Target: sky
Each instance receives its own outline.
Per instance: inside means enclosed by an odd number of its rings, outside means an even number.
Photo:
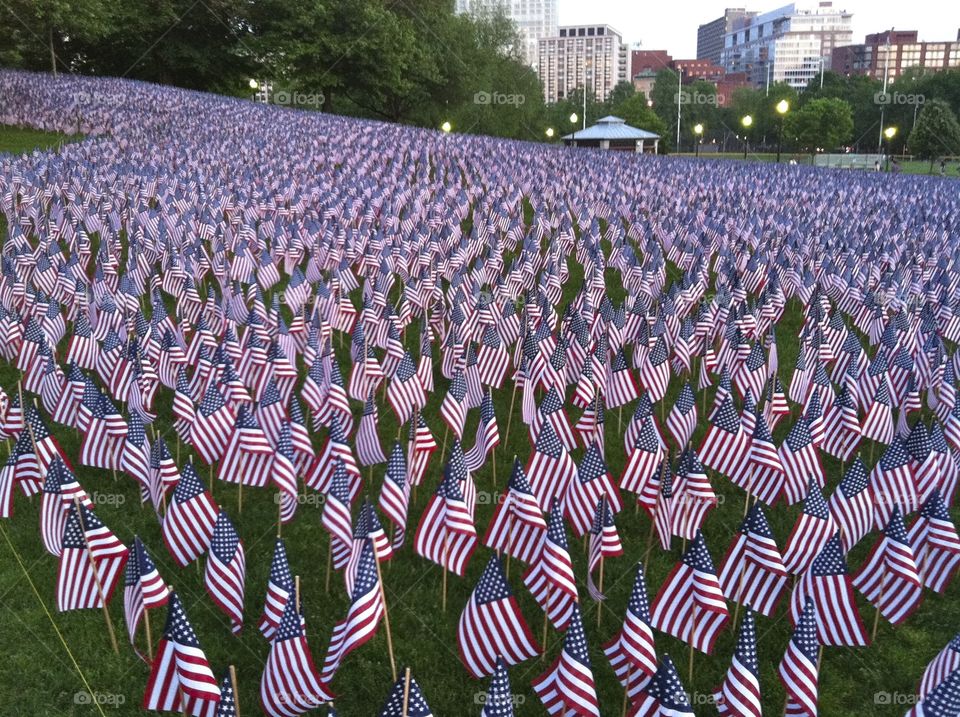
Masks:
[[[787,4],[787,0],[769,0],[765,2],[701,0],[679,0],[675,2],[640,2],[636,0],[558,0],[559,25],[596,24],[609,24],[620,32],[627,43],[640,43],[644,50],[666,49],[676,58],[694,58],[696,53],[696,36],[698,26],[721,16],[726,7],[740,7],[765,12]],[[865,35],[893,27],[902,30],[918,30],[920,41],[956,40],[960,22],[960,4],[953,0],[912,0],[908,2],[884,0],[833,0],[834,7],[853,12],[853,42],[862,42]]]

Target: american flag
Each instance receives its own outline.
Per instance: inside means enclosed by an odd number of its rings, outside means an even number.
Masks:
[[[960,667],[960,633],[958,633],[937,655],[926,667],[920,685],[918,694],[921,699],[929,694],[951,674],[957,672]]]
[[[866,467],[858,455],[850,465],[830,499],[828,506],[831,514],[840,530],[843,548],[846,553],[874,528],[874,503],[872,490],[869,484]]]
[[[523,576],[523,581],[537,602],[546,613],[556,628],[562,630],[566,628],[578,600],[577,588],[562,515],[560,508],[556,505],[548,517],[548,529],[544,537],[538,558]]]
[[[158,644],[141,707],[147,710],[180,712],[199,717],[205,717],[215,709],[221,698],[220,690],[194,630],[189,622],[180,598],[174,591],[169,594],[167,619],[162,638]]]
[[[741,625],[730,667],[721,686],[713,695],[716,708],[722,717],[762,717],[759,677],[759,664],[757,656],[757,636],[753,610],[747,609]]]
[[[619,349],[614,355],[610,365],[606,389],[604,396],[606,407],[611,408],[624,405],[640,396],[637,386],[631,374],[622,349]]]
[[[941,464],[938,456],[933,450],[929,432],[923,421],[917,420],[908,434],[905,445],[910,455],[910,466],[915,478],[918,502],[921,504],[925,502],[931,491],[938,487],[941,480]]]
[[[415,411],[422,409],[426,403],[426,394],[418,376],[416,372],[416,367],[409,352],[405,352],[403,358],[400,362],[394,375],[387,388],[387,398],[397,415],[399,423],[404,423],[408,421]]]
[[[459,439],[463,439],[463,430],[466,419],[466,383],[462,369],[458,369],[454,375],[440,408],[441,415],[455,436]]]
[[[549,715],[561,714],[565,717],[599,717],[599,708],[586,638],[579,608],[574,604],[565,634],[562,651],[557,659],[548,670],[534,680],[531,687],[543,703]]]
[[[787,541],[783,555],[783,563],[790,572],[798,575],[807,571],[812,563],[827,543],[838,532],[838,526],[830,512],[820,489],[815,480],[811,478],[808,485],[807,495],[804,499],[803,510],[797,520]]]
[[[114,589],[128,558],[128,550],[88,507],[75,502],[68,513],[64,528],[57,578],[57,605],[60,612],[88,608],[99,608],[111,599]]]
[[[286,605],[291,599],[295,591],[295,582],[289,566],[284,540],[277,538],[271,563],[263,613],[257,626],[268,641],[272,641],[280,622]]]
[[[499,658],[488,690],[484,696],[480,717],[514,717],[514,698],[511,691],[507,667],[503,659]]]
[[[232,633],[237,634],[241,631],[243,624],[245,569],[245,554],[243,544],[233,524],[221,509],[215,525],[208,554],[204,580],[205,589],[211,598],[230,619]]]
[[[560,442],[567,451],[575,450],[576,442],[571,425],[563,406],[563,399],[555,388],[551,388],[544,396],[530,425],[530,435],[533,442],[537,441],[540,435],[548,425],[552,428]]]
[[[299,477],[297,466],[297,459],[294,449],[292,437],[292,422],[286,419],[282,421],[276,441],[275,451],[269,474],[272,481],[279,491],[277,498],[280,502],[279,518],[282,525],[293,521],[298,505]]]
[[[228,443],[218,466],[217,477],[224,482],[255,487],[265,487],[270,479],[270,468],[273,461],[274,449],[261,427],[254,413],[250,411],[246,405],[242,404],[237,413],[237,418]]]
[[[953,578],[960,563],[960,540],[949,512],[938,491],[934,489],[911,526],[907,536],[918,565],[918,569],[923,585],[943,594]]]
[[[465,499],[463,487],[453,468],[452,463],[448,463],[441,482],[421,516],[416,533],[414,547],[416,553],[462,577],[477,542],[477,536],[471,512]]]
[[[671,533],[689,540],[694,539],[704,522],[708,513],[717,506],[719,500],[714,492],[695,450],[689,445],[680,457],[675,477],[671,487],[670,509]]]
[[[593,522],[589,534],[588,561],[588,592],[595,601],[601,601],[605,599],[602,589],[593,582],[593,571],[602,564],[605,558],[616,557],[625,554],[607,500],[604,495],[598,502]]]
[[[534,450],[526,470],[532,488],[539,501],[541,509],[545,511],[558,499],[565,495],[570,484],[577,479],[577,467],[570,455],[561,443],[552,426],[548,422],[541,429],[534,445]]]
[[[894,426],[890,396],[886,383],[881,382],[877,387],[873,400],[868,409],[861,428],[862,436],[886,445],[890,443],[894,435]]]
[[[350,499],[351,503],[357,499],[362,483],[361,474],[338,417],[333,415],[330,422],[327,440],[321,453],[315,459],[304,477],[307,486],[324,493],[328,492],[338,460],[341,461],[350,479]]]
[[[798,621],[808,598],[812,598],[817,610],[820,642],[827,646],[864,646],[868,644],[868,637],[855,603],[851,581],[842,551],[839,535],[834,535],[826,544],[809,568],[800,578],[796,584],[790,598],[790,613],[794,625]]]
[[[235,422],[235,416],[233,412],[225,402],[221,393],[212,383],[207,388],[198,408],[190,433],[190,440],[199,455],[206,463],[211,464],[220,458],[229,443]]]
[[[484,394],[480,409],[480,416],[477,429],[475,442],[472,448],[465,453],[464,457],[467,469],[472,472],[478,471],[484,463],[488,454],[500,444],[500,438],[491,394],[489,390]]]
[[[672,659],[668,655],[664,654],[655,674],[644,682],[629,710],[628,717],[695,717],[686,692],[680,680]]]
[[[151,483],[150,470],[151,447],[146,435],[143,421],[136,413],[132,413],[129,418],[127,430],[120,457],[120,468],[140,483],[142,502],[150,496],[150,489]]]
[[[792,505],[803,499],[810,479],[814,478],[822,489],[825,479],[820,457],[815,446],[805,417],[800,416],[793,425],[779,450],[779,456],[785,472],[782,496],[788,505]]]
[[[53,555],[59,557],[61,553],[64,529],[68,515],[77,498],[84,507],[92,509],[93,504],[85,490],[80,485],[75,476],[59,457],[55,457],[51,463],[43,485],[43,493],[40,512],[40,531],[45,548]]]
[[[405,676],[400,678],[394,685],[386,701],[378,714],[378,717],[433,717],[433,713],[426,701],[419,685],[413,677],[409,675],[409,667]]]
[[[162,522],[162,533],[168,549],[180,567],[184,567],[205,552],[209,546],[216,522],[219,510],[211,495],[204,487],[192,464],[188,463],[184,467]]]
[[[787,586],[788,574],[766,517],[759,503],[755,503],[750,509],[731,545],[720,567],[719,581],[725,597],[769,617],[775,612],[777,605]]]
[[[362,504],[356,523],[354,527],[349,559],[344,574],[346,588],[348,596],[352,592],[364,546],[372,540],[374,546],[376,559],[381,563],[389,561],[393,556],[392,546],[384,530],[372,503],[365,499]]]
[[[379,507],[396,528],[393,540],[393,548],[397,550],[402,547],[405,539],[406,525],[410,494],[410,486],[408,481],[405,455],[400,442],[396,441],[389,457],[379,499]]]
[[[788,695],[784,714],[790,716],[815,717],[818,713],[818,652],[820,644],[818,637],[818,611],[814,600],[807,596],[793,634],[778,668],[778,674]]]
[[[630,699],[635,698],[648,678],[656,673],[657,663],[653,632],[650,623],[650,612],[643,563],[637,563],[636,574],[628,602],[622,628],[612,640],[603,646],[603,650],[619,681],[626,691]]]
[[[345,657],[368,641],[375,635],[385,610],[376,562],[377,560],[373,540],[365,540],[360,552],[360,557],[350,593],[351,602],[345,618],[334,626],[329,646],[321,673],[321,680],[325,683],[331,682]]]
[[[360,465],[371,466],[386,462],[377,432],[378,418],[377,410],[372,393],[367,397],[355,440],[356,452]]]
[[[130,557],[126,565],[124,585],[124,614],[131,644],[135,645],[136,633],[144,612],[167,604],[170,592],[164,581],[160,576],[152,559],[136,534],[129,549]]]
[[[520,462],[515,458],[512,472],[506,490],[498,501],[483,540],[484,544],[500,553],[505,554],[529,564],[534,560],[542,544],[543,537],[548,529],[539,505]]]
[[[785,481],[786,474],[763,413],[757,413],[754,418],[755,422],[749,441],[749,445],[746,456],[747,460],[747,481],[745,487],[748,492],[767,505],[773,505],[782,493]]]
[[[641,365],[639,374],[641,383],[650,395],[651,400],[655,403],[661,400],[665,395],[670,376],[670,367],[668,359],[668,350],[663,336],[660,336]]]
[[[900,511],[895,507],[890,521],[886,527],[883,535],[874,546],[864,563],[853,579],[853,583],[892,625],[898,625],[919,607],[922,596],[922,587],[913,550],[907,538],[906,528]]]
[[[352,542],[352,519],[348,476],[342,462],[338,459],[329,491],[327,494],[321,519],[322,526],[330,533],[330,548],[332,553],[333,567],[339,570],[345,567],[349,559]]]
[[[736,485],[744,485],[744,459],[748,444],[748,438],[742,430],[740,419],[733,405],[732,397],[728,395],[710,417],[708,430],[699,451],[702,462],[709,467],[730,478]]]
[[[905,717],[951,717],[960,713],[960,670],[954,670],[939,684],[935,687],[923,698],[921,702],[913,707],[906,713]]]
[[[294,600],[288,600],[285,606],[270,648],[260,685],[260,696],[262,709],[270,717],[292,717],[315,709],[326,702],[332,701],[334,697],[328,686],[318,675],[306,640],[304,627]]]
[[[675,403],[667,417],[666,425],[677,446],[685,446],[692,436],[697,424],[697,412],[694,392],[689,382],[685,382]]]
[[[468,672],[477,679],[494,674],[500,659],[508,665],[514,665],[538,655],[541,650],[521,612],[518,604],[504,575],[500,557],[495,555],[489,560],[460,617],[457,629],[457,635],[460,657]]]
[[[651,623],[654,628],[672,635],[703,652],[710,654],[717,636],[727,623],[729,616],[723,594],[702,534],[699,530],[681,560],[668,575],[656,597],[652,606]]]
[[[411,486],[417,486],[422,482],[431,455],[437,448],[437,444],[421,413],[417,412],[415,420],[411,420],[410,429],[410,439],[408,449],[408,481]]]
[[[844,385],[830,408],[826,410],[823,421],[824,427],[824,438],[821,449],[842,461],[848,460],[861,440],[861,432],[856,405],[846,385]]]
[[[569,482],[563,501],[564,513],[570,524],[575,535],[581,537],[590,530],[598,502],[603,498],[608,502],[609,508],[615,514],[622,509],[621,496],[609,474],[598,444],[594,442],[587,450],[578,467],[576,479]]]
[[[644,492],[645,487],[654,479],[657,471],[663,459],[665,452],[656,432],[652,416],[642,419],[637,437],[628,458],[627,463],[620,481],[620,487],[624,490],[640,495]]]
[[[754,397],[761,396],[765,384],[767,380],[767,365],[762,343],[758,340],[750,349],[746,359],[739,365],[734,378],[742,396],[750,391]]]
[[[870,482],[873,493],[875,509],[874,514],[875,526],[879,529],[883,529],[889,521],[896,506],[904,516],[916,512],[920,507],[915,478],[910,463],[910,455],[902,438],[896,435],[870,474]]]

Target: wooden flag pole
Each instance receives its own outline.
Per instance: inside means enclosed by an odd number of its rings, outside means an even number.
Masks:
[[[282,528],[282,499],[283,501],[282,491],[278,491],[276,496],[278,507],[277,537],[277,538],[281,538]]]
[[[688,685],[691,685],[693,681],[694,657],[694,647],[692,643],[690,644],[689,661],[689,678]],[[691,630],[691,638],[692,636],[693,630]]]
[[[238,485],[237,503],[238,509],[238,514],[242,512],[242,489],[243,485],[241,481]]]
[[[384,622],[386,631],[388,651],[393,679],[395,682],[397,678],[397,673],[393,649],[392,635],[390,626],[389,615],[380,565],[379,552],[376,545],[376,541],[371,538],[371,543],[373,547],[377,577],[378,581],[381,600],[383,605],[384,617]]]
[[[331,534],[328,541],[328,545],[327,564],[325,578],[325,591],[328,595],[329,591],[332,564],[332,547],[333,535]]]
[[[509,438],[511,430],[512,422],[512,418],[514,409],[515,401],[517,390],[517,385],[515,381],[514,383],[508,416],[507,430],[506,433],[506,440],[505,445],[509,445]]]
[[[86,533],[86,527],[83,521],[79,496],[74,495],[74,503],[78,517],[86,551],[90,561],[99,599],[100,599],[112,647],[115,653],[119,655],[119,650],[106,599],[103,589],[98,570],[97,564],[94,558]]]
[[[240,708],[239,693],[236,673],[235,666],[231,664],[229,667],[229,674],[234,696],[234,706],[236,717],[240,717],[241,713]]]
[[[601,555],[599,569],[598,592],[602,593],[603,589],[604,569],[604,565],[605,559],[603,555]],[[600,628],[602,620],[602,614],[603,600],[598,601],[597,624],[598,629]]]
[[[634,672],[628,669],[627,683],[625,687],[622,709],[622,717],[627,717],[628,711],[630,689],[632,685]]]
[[[446,456],[446,446],[448,437],[449,429],[449,424],[445,424],[445,430],[444,435],[441,452],[441,456]]]
[[[409,667],[406,667],[404,677],[404,685],[402,711],[402,717],[408,717],[409,696],[411,677],[411,672]]]
[[[299,618],[300,615],[300,576],[296,575],[294,578],[295,588],[295,609]]]
[[[884,590],[887,577],[885,573],[881,581],[880,593],[878,603],[876,610],[872,629],[871,642],[875,642],[878,630],[880,615],[881,613],[879,605],[882,604],[884,596]]]
[[[150,622],[149,609],[144,608],[145,627],[146,639],[147,643],[148,661],[152,664],[153,657],[151,624]]]
[[[444,561],[443,565],[442,594],[442,611],[446,612],[447,590],[447,568],[446,564],[448,557],[448,537],[445,531],[444,538],[444,550],[443,557]]]

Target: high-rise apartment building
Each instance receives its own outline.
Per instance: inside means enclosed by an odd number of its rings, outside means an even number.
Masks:
[[[724,44],[724,36],[733,29],[735,23],[758,13],[750,12],[742,8],[727,8],[723,16],[712,21],[699,26],[697,36],[697,59],[709,60],[715,65],[719,65]]]
[[[852,13],[834,8],[830,0],[823,0],[814,6],[803,6],[793,3],[769,12],[743,18],[734,22],[733,29],[725,34],[720,63],[728,73],[745,73],[753,86],[762,87],[770,83],[784,82],[798,89],[804,88],[810,80],[825,70],[830,70],[834,47],[852,44]]]
[[[539,38],[557,36],[558,22],[557,0],[456,0],[455,12],[479,15],[487,13],[501,12],[516,23],[522,38],[525,62],[533,67],[537,66]]]
[[[576,89],[585,87],[598,101],[604,101],[617,82],[626,80],[628,73],[628,53],[620,32],[607,25],[585,25],[579,26],[560,27],[556,37],[543,38],[539,41],[538,60],[538,73],[544,88],[545,100],[550,103],[563,99]]]
[[[918,32],[894,30],[867,35],[864,43],[837,47],[833,52],[831,67],[833,71],[846,75],[866,75],[882,80],[885,73],[890,81],[894,81],[910,68],[917,68],[934,72],[942,70],[960,68],[960,30],[956,41],[922,42],[918,40]]]

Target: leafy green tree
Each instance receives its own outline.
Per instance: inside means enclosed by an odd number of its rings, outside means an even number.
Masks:
[[[657,72],[654,83],[650,93],[650,98],[653,102],[653,110],[670,130],[670,134],[676,133],[677,121],[678,93],[679,89],[678,82],[678,72],[666,68]]]
[[[837,149],[851,138],[853,131],[853,119],[851,106],[844,100],[835,98],[819,98],[807,102],[784,119],[784,135],[799,147],[813,154],[819,149],[830,151]]]
[[[909,137],[909,149],[917,157],[930,160],[930,170],[932,174],[935,159],[947,155],[954,155],[960,153],[960,124],[946,101],[935,99],[925,103],[919,114],[916,125]]]
[[[653,109],[648,106],[645,94],[641,92],[637,92],[621,104],[618,116],[625,120],[627,124],[660,135],[660,148],[667,152],[671,146],[669,131],[666,125]]]
[[[636,90],[632,83],[627,81],[621,81],[614,86],[609,94],[605,103],[606,114],[620,115],[622,105],[636,94]]]

